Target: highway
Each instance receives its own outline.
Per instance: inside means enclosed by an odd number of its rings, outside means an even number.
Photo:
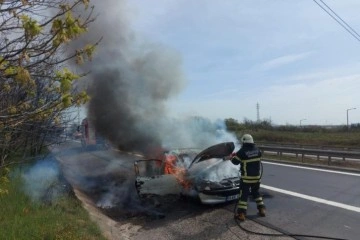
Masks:
[[[359,227],[360,217],[360,174],[305,167],[299,167],[290,165],[273,163],[264,161],[263,166],[262,190],[268,210],[268,216],[257,221],[289,233],[315,235],[346,239],[359,239],[360,231]]]

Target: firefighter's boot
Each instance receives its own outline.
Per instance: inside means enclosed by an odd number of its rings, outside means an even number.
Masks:
[[[265,208],[261,207],[263,208],[259,208],[259,210],[258,215],[262,217],[265,217],[266,215],[266,213]]]
[[[240,212],[236,214],[235,214],[234,218],[237,220],[241,221],[245,221],[245,213],[241,212]]]

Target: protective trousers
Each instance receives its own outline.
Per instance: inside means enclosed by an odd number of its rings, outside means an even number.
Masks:
[[[252,183],[246,183],[241,180],[240,185],[240,195],[237,208],[237,212],[241,214],[241,212],[246,214],[248,202],[248,197],[250,192],[255,201],[258,209],[265,208],[265,206],[262,198],[260,195],[259,190],[260,186],[260,182]]]

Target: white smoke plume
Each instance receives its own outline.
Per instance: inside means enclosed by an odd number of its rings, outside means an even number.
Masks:
[[[206,118],[201,117],[189,117],[181,119],[175,120],[176,119],[169,120],[168,124],[163,125],[169,128],[161,132],[161,139],[163,140],[163,144],[166,148],[189,147],[194,147],[202,149],[206,148],[210,146],[218,143],[231,141],[236,144],[237,140],[235,135],[227,131],[225,123],[223,120],[212,121]]]
[[[60,167],[58,163],[53,159],[49,158],[49,159],[40,160],[30,168],[21,175],[24,181],[24,192],[35,202],[52,203],[56,201],[60,197],[65,195],[69,193],[70,187],[63,177],[61,173]]]

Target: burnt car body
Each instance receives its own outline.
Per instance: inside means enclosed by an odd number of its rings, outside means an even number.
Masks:
[[[210,147],[202,151],[191,149],[175,149],[164,153],[163,159],[153,159],[139,160],[135,162],[135,166],[136,180],[135,185],[140,197],[155,195],[180,194],[198,198],[203,204],[215,204],[236,200],[239,196],[240,176],[239,167],[234,165],[229,161],[229,157],[233,152],[235,147],[233,142],[224,142]],[[169,158],[173,166],[173,170],[168,172],[169,162]]]

